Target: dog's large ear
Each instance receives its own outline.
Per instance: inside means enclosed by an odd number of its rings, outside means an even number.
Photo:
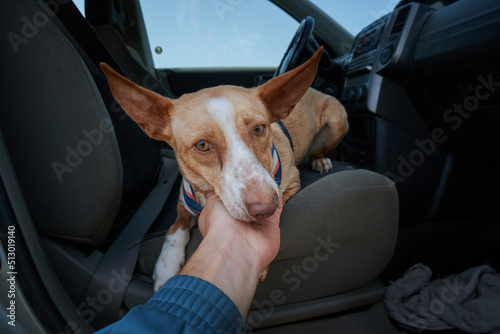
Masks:
[[[315,78],[319,61],[324,49],[322,45],[309,60],[300,66],[275,78],[260,86],[256,89],[258,97],[271,113],[271,123],[287,117],[306,92],[311,85]]]
[[[171,134],[169,123],[169,113],[173,110],[174,106],[171,100],[149,90],[139,86],[122,76],[115,71],[108,65],[100,62],[100,66],[107,79],[113,95],[116,100],[124,110],[142,129],[151,138],[162,141],[170,142]]]

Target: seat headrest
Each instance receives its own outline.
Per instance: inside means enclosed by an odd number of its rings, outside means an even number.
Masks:
[[[37,22],[29,22],[29,18],[41,17],[40,10],[27,1],[0,1],[1,34],[12,38],[1,38],[2,62],[0,76],[5,84],[0,92],[2,107],[0,111],[0,126],[18,179],[31,215],[39,233],[57,238],[98,246],[105,240],[115,219],[121,201],[123,172],[121,159],[113,126],[95,83],[84,62],[75,49],[50,20],[41,28],[36,26]],[[28,42],[16,43],[19,39],[13,35],[24,31],[34,32],[28,37],[22,37]]]

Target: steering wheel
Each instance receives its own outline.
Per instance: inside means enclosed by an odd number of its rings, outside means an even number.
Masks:
[[[315,23],[314,19],[310,16],[308,16],[302,20],[277,70],[274,76],[278,76],[298,66],[300,60],[307,45],[309,39],[313,31]]]

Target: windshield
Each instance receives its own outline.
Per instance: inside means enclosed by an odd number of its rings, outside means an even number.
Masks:
[[[362,29],[383,16],[392,12],[397,5],[402,6],[413,1],[409,0],[352,0],[348,1],[332,0],[309,0],[335,20],[355,37]],[[459,0],[420,0],[415,2],[423,3],[435,9],[440,9]]]
[[[383,16],[393,11],[395,6],[399,3],[399,0],[353,0],[347,1],[333,0],[309,0],[335,20],[354,36],[356,36],[363,28]]]

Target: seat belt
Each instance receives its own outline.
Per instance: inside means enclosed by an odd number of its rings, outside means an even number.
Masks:
[[[65,1],[65,3],[59,3],[59,1],[45,0],[42,1],[30,0],[36,6],[47,13],[51,17],[55,16],[60,23],[75,40],[81,48],[88,56],[95,65],[98,66],[100,62],[105,62],[123,76],[123,72],[97,35],[72,1]],[[54,24],[60,28],[60,27],[54,20]]]
[[[78,307],[81,312],[81,308],[96,310],[92,314],[88,312],[88,322],[97,330],[115,321],[119,309],[124,298],[137,261],[140,245],[136,241],[145,235],[151,225],[159,215],[178,176],[178,166],[175,159],[163,157],[161,170],[157,185],[143,202],[131,220],[103,256],[96,269],[83,301]]]
[[[99,329],[113,322],[123,301],[137,261],[140,245],[137,241],[142,238],[159,215],[163,208],[179,173],[177,163],[174,156],[168,157],[168,154],[162,154],[162,164],[157,185],[148,195],[130,221],[104,254],[96,268],[83,300],[77,307],[80,312],[95,329]],[[56,16],[59,21],[96,66],[102,61],[106,62],[121,74],[123,74],[120,68],[72,1],[65,3],[60,3],[47,0],[40,2],[30,0],[35,6],[48,13],[50,17]]]

